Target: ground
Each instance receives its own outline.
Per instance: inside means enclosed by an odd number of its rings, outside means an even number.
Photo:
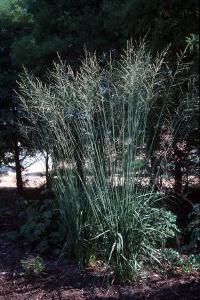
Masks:
[[[58,262],[49,255],[43,258],[47,268],[44,274],[32,277],[23,275],[20,261],[24,256],[35,253],[29,247],[25,247],[20,241],[11,241],[8,233],[12,230],[17,228],[21,223],[23,218],[18,218],[18,203],[23,200],[16,196],[16,189],[5,189],[0,189],[0,300],[23,300],[28,299],[32,300],[41,299],[45,300],[70,299],[122,299],[177,300],[185,300],[200,299],[200,272],[189,274],[171,275],[165,278],[153,272],[149,272],[149,277],[144,281],[136,284],[120,285],[114,282],[106,289],[101,276],[97,268],[91,267],[86,270],[80,270],[75,261],[64,261]],[[36,190],[27,190],[27,198],[30,198],[33,192],[37,195]]]

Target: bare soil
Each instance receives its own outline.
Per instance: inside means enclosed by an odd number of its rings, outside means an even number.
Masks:
[[[176,300],[200,300],[200,272],[188,274],[172,275],[164,278],[164,277],[153,272],[149,272],[149,278],[143,282],[138,282],[137,284],[119,285],[114,282],[106,288],[102,283],[102,276],[99,272],[96,266],[81,271],[75,261],[63,261],[58,263],[54,258],[50,256],[43,257],[46,266],[46,270],[43,274],[31,277],[23,274],[20,261],[21,259],[30,254],[35,254],[31,248],[24,246],[20,240],[16,242],[9,239],[9,232],[17,228],[23,221],[23,215],[19,219],[18,205],[21,200],[16,194],[15,189],[0,189],[0,300],[32,300],[41,299],[45,300],[70,299],[123,299]],[[37,198],[38,190],[26,190],[27,198]]]

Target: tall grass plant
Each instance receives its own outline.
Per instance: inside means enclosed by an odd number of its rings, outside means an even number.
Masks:
[[[144,184],[145,165],[148,169],[147,157],[152,148],[147,149],[147,144],[151,146],[157,133],[157,128],[155,124],[153,135],[148,136],[149,118],[151,112],[156,108],[157,113],[156,118],[160,124],[164,123],[166,108],[168,103],[160,101],[166,91],[166,82],[163,71],[165,67],[165,52],[153,59],[142,44],[137,49],[130,44],[121,59],[117,62],[110,59],[103,68],[95,55],[87,55],[78,72],[74,72],[71,68],[62,62],[54,65],[54,69],[49,74],[49,83],[43,83],[26,73],[22,76],[19,85],[19,95],[24,109],[31,125],[27,127],[27,135],[31,130],[33,142],[45,149],[50,149],[55,171],[53,186],[59,206],[62,221],[62,225],[65,229],[65,241],[62,252],[78,259],[80,264],[84,265],[94,256],[104,262],[107,267],[115,271],[115,275],[122,281],[131,280],[147,263],[159,263],[155,250],[164,246],[167,238],[174,236],[176,230],[175,217],[164,209],[158,208],[163,195],[154,191],[149,184]],[[155,107],[159,103],[163,104],[159,107]],[[146,164],[140,163],[146,161]]]

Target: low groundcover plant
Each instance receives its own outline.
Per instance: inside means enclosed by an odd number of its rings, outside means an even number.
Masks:
[[[44,271],[45,270],[45,266],[43,261],[41,257],[37,256],[35,257],[31,256],[26,258],[25,258],[21,260],[21,263],[22,267],[28,276],[29,275],[37,275]]]

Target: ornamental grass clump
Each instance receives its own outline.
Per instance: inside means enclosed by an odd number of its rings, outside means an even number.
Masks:
[[[27,74],[22,76],[19,86],[19,95],[30,126],[27,126],[27,135],[32,136],[32,140],[38,147],[49,150],[54,166],[54,176],[52,184],[58,203],[65,235],[62,253],[73,256],[79,260],[80,265],[86,265],[92,256],[100,259],[110,268],[121,281],[132,280],[145,264],[154,262],[159,263],[156,253],[156,249],[164,247],[166,239],[174,236],[176,230],[175,218],[171,213],[159,208],[159,201],[164,197],[148,186],[149,178],[145,178],[145,164],[157,131],[156,125],[152,136],[148,136],[150,115],[160,100],[165,90],[165,80],[163,74],[165,53],[153,60],[142,44],[137,50],[130,44],[120,61],[108,61],[107,66],[101,67],[95,55],[87,55],[78,72],[74,72],[70,67],[61,62],[54,65],[54,69],[49,74],[49,82],[45,84]],[[155,116],[160,125],[164,117],[166,103],[163,103]]]

